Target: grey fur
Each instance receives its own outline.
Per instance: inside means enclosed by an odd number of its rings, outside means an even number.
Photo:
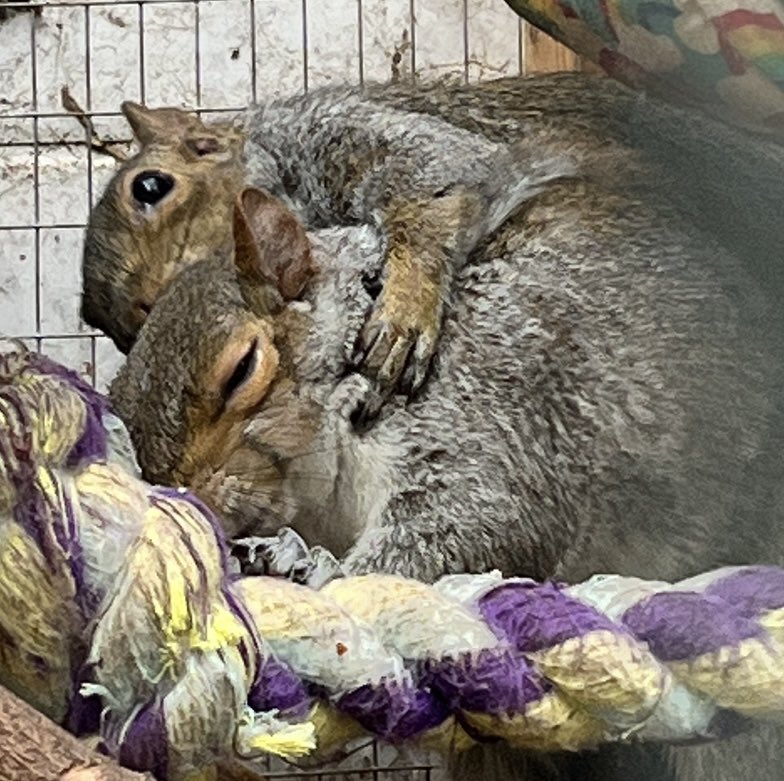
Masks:
[[[257,107],[246,117],[248,182],[284,197],[310,228],[374,220],[378,209],[394,198],[433,193],[450,185],[492,186],[496,171],[512,168],[511,182],[521,167],[541,165],[550,155],[574,162],[582,173],[604,184],[661,198],[735,247],[770,259],[781,231],[779,195],[784,148],[705,118],[701,114],[668,106],[610,81],[571,72],[528,78],[508,78],[468,85],[445,81],[418,84],[368,85],[364,88],[326,87]]]
[[[260,106],[250,111],[245,121],[248,140],[246,151],[247,180],[283,199],[309,229],[357,223],[372,224],[381,230],[384,211],[397,199],[431,198],[451,188],[471,189],[484,196],[486,210],[478,224],[465,224],[466,237],[452,248],[461,263],[478,242],[497,229],[522,202],[536,193],[540,182],[574,173],[574,167],[564,152],[550,160],[540,154],[535,157],[513,137],[502,141],[444,122],[442,118],[387,104],[385,90],[373,96],[357,88],[328,87]]]
[[[369,390],[368,380],[347,373],[350,348],[371,303],[362,276],[382,263],[377,232],[365,227],[322,231],[312,236],[320,273],[305,302],[290,304],[307,337],[293,354],[285,334],[277,334],[297,391],[262,406],[245,428],[246,447],[268,454],[272,432],[293,444],[272,454],[280,475],[279,492],[262,494],[250,483],[221,477],[221,507],[231,527],[266,535],[287,524],[342,555],[351,571],[392,571],[431,581],[444,573],[501,568],[505,573],[578,580],[599,570],[669,580],[727,563],[784,562],[782,514],[782,323],[778,258],[782,228],[779,212],[784,170],[781,152],[714,124],[591,82],[575,107],[549,100],[547,91],[581,80],[542,78],[517,87],[515,112],[486,110],[511,100],[512,87],[484,86],[485,114],[466,88],[449,93],[451,120],[493,138],[524,128],[531,152],[559,150],[577,162],[576,176],[556,180],[511,217],[456,276],[435,372],[421,396],[410,403],[391,401],[374,427],[360,436],[351,426],[350,413]],[[129,424],[144,470],[162,480],[178,460],[186,407],[198,392],[200,368],[248,314],[240,288],[227,264],[213,261],[194,265],[179,276],[157,304],[111,391],[119,413]],[[537,762],[525,771],[519,757],[493,746],[458,759],[458,778],[735,780],[739,772],[766,781],[780,778],[781,732],[769,729],[715,748],[609,749],[594,757]],[[435,115],[446,110],[438,89],[426,97],[400,97]],[[316,439],[305,441],[302,422],[316,419]]]

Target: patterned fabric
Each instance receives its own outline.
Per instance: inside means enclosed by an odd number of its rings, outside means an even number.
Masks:
[[[519,15],[570,48],[582,57],[598,65],[611,76],[635,88],[644,88],[664,99],[682,105],[700,105],[726,121],[764,133],[784,143],[784,5],[778,0],[505,0]]]

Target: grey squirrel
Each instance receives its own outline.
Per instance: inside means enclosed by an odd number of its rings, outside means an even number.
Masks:
[[[189,484],[221,514],[230,536],[270,534],[287,525],[336,554],[350,571],[392,571],[430,581],[445,573],[499,568],[506,574],[577,581],[600,570],[670,580],[727,563],[762,562],[784,564],[784,527],[781,522],[784,422],[779,396],[782,377],[782,325],[775,268],[766,264],[781,234],[781,217],[772,218],[784,177],[780,152],[750,139],[740,160],[742,137],[715,124],[640,99],[613,85],[587,84],[617,110],[604,136],[600,117],[565,102],[569,84],[577,95],[585,79],[576,76],[507,81],[502,94],[529,126],[530,149],[554,160],[560,143],[577,168],[572,176],[557,175],[480,245],[455,277],[434,373],[417,400],[389,400],[372,428],[357,432],[351,417],[373,384],[351,369],[352,348],[377,291],[368,282],[384,264],[384,247],[373,227],[329,228],[307,234],[284,202],[254,187],[243,188],[232,204],[230,249],[192,264],[173,279],[152,310],[111,390],[112,403],[129,427],[144,474],[153,481]],[[492,747],[456,757],[458,778],[735,780],[742,773],[767,781],[780,778],[781,734],[770,727],[708,748],[609,748],[591,757],[526,758]],[[461,110],[461,96],[489,94],[488,106],[497,106],[496,85],[457,89],[450,108],[472,132],[509,132],[510,121],[502,111]],[[699,191],[718,211],[702,216],[685,202]],[[420,109],[437,114],[443,92],[425,92]],[[687,148],[696,180],[689,184],[680,168]],[[672,167],[666,168],[666,117],[672,142]],[[637,106],[625,134],[620,132],[625,110]],[[634,126],[647,112],[657,132]],[[711,223],[732,213],[736,221],[713,230]],[[724,154],[734,180],[716,165]],[[576,139],[568,126],[592,128]],[[683,187],[668,198],[673,180]]]
[[[89,218],[83,257],[82,319],[108,334],[120,350],[127,352],[156,299],[172,277],[193,260],[227,248],[230,206],[246,180],[284,198],[308,226],[362,222],[373,223],[386,243],[380,293],[356,344],[355,364],[374,380],[376,393],[365,405],[365,416],[372,420],[386,397],[397,388],[411,395],[421,387],[435,349],[452,276],[479,242],[501,224],[525,198],[538,191],[542,158],[531,159],[527,149],[517,153],[515,143],[500,143],[426,115],[416,116],[351,89],[331,88],[253,108],[245,117],[244,130],[226,122],[207,125],[194,115],[175,108],[150,109],[128,101],[121,106],[142,149],[115,174]],[[573,171],[566,156],[550,163],[544,177],[551,180],[558,165],[564,174]],[[280,292],[290,299],[300,290],[283,284]]]
[[[381,291],[358,338],[355,365],[375,382],[380,400],[366,409],[370,418],[394,389],[412,395],[423,383],[435,349],[452,276],[476,246],[536,189],[539,175],[554,176],[553,162],[544,150],[549,148],[566,174],[578,160],[581,172],[596,181],[671,204],[735,249],[758,259],[763,275],[777,264],[780,244],[765,235],[779,220],[778,187],[782,148],[643,98],[610,81],[578,74],[562,74],[544,79],[509,78],[472,86],[440,82],[423,85],[369,85],[364,88],[327,87],[254,107],[244,115],[242,128],[228,123],[206,124],[194,115],[175,108],[150,109],[127,101],[122,107],[141,149],[115,174],[90,216],[84,248],[82,314],[86,322],[106,333],[126,353],[153,304],[170,279],[191,261],[228,249],[231,204],[244,184],[260,187],[283,199],[308,227],[371,223],[384,241],[386,259],[380,277]]]

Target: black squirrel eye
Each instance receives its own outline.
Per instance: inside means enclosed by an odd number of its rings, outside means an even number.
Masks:
[[[257,351],[257,340],[254,340],[248,350],[236,366],[231,376],[225,385],[223,393],[224,400],[228,400],[233,394],[252,374],[255,368]]]
[[[142,172],[134,178],[132,186],[132,194],[135,201],[140,204],[148,206],[153,206],[157,204],[173,189],[175,182],[173,177],[160,171],[151,170]]]

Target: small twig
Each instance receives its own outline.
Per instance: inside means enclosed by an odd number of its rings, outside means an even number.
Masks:
[[[63,86],[61,90],[62,107],[69,113],[73,115],[88,134],[90,147],[96,151],[110,156],[119,162],[123,162],[128,159],[128,155],[122,151],[113,148],[111,144],[99,136],[95,129],[91,119],[81,107],[71,94],[68,86]]]
[[[404,29],[402,34],[401,43],[394,46],[394,53],[391,60],[391,84],[399,83],[401,79],[406,73],[408,69],[407,63],[403,62],[403,55],[412,47],[409,39],[408,30]]]

